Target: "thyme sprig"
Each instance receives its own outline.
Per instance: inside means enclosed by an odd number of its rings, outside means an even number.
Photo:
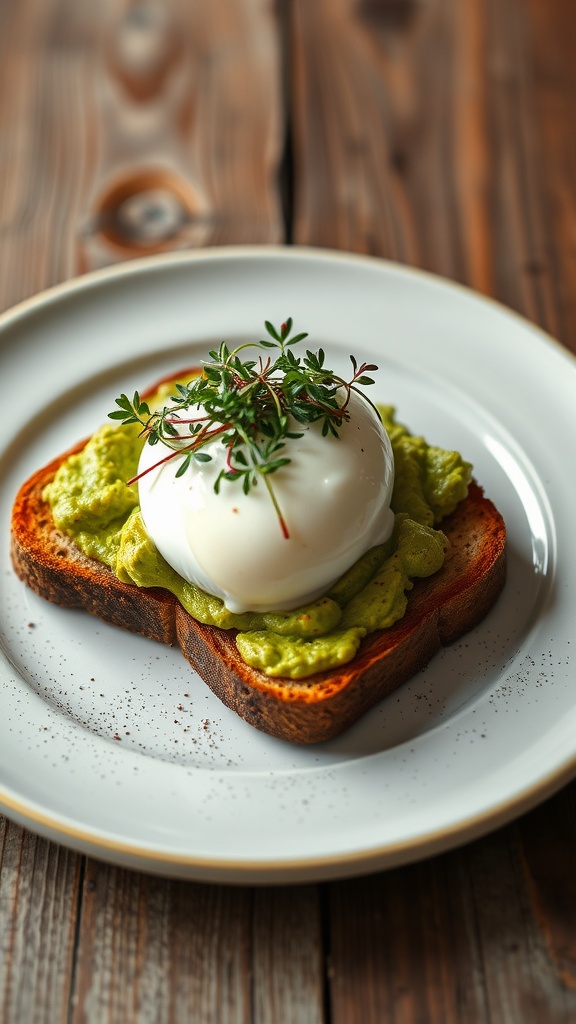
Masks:
[[[274,507],[284,536],[289,537],[288,529],[269,477],[291,461],[285,451],[286,441],[303,436],[297,428],[319,422],[323,436],[338,437],[343,423],[349,419],[348,407],[351,393],[375,382],[366,374],[378,368],[373,364],[364,362],[359,366],[354,356],[350,356],[353,373],[348,381],[326,368],[323,348],[297,357],[292,348],[307,337],[306,333],[292,334],[293,321],[290,317],[277,329],[268,321],[264,322],[268,338],[241,345],[231,350],[225,342],[209,353],[211,362],[203,364],[202,374],[186,384],[175,383],[175,392],[163,409],[152,411],[136,391],[131,401],[124,393],[116,401],[117,408],[108,416],[125,424],[138,423],[149,445],[164,443],[171,451],[143,472],[149,472],[178,455],[183,456],[175,475],[182,476],[193,462],[205,463],[212,460],[212,455],[203,449],[217,439],[226,449],[226,461],[213,484],[217,494],[223,481],[240,483],[245,494],[260,481],[264,483]],[[269,351],[256,359],[242,360],[241,352],[254,347]],[[141,473],[129,482],[140,479]]]

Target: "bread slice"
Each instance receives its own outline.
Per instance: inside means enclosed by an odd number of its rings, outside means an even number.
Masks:
[[[449,543],[444,565],[433,577],[416,581],[409,595],[406,615],[393,627],[366,636],[354,660],[338,669],[322,672],[300,681],[270,678],[245,664],[236,648],[234,632],[204,625],[193,619],[170,593],[159,588],[140,588],[120,582],[107,567],[83,554],[69,538],[55,528],[49,506],[42,499],[43,488],[51,480],[62,461],[83,447],[84,441],[37,472],[21,488],[12,509],[11,554],[16,574],[40,596],[61,606],[81,608],[114,625],[170,645],[178,644],[188,661],[223,703],[260,731],[297,743],[317,743],[337,736],[375,704],[425,666],[441,646],[451,644],[480,621],[494,604],[506,580],[506,527],[500,514],[473,480],[467,497],[441,525]]]

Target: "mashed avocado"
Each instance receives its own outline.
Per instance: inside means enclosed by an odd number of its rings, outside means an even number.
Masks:
[[[239,631],[235,640],[242,658],[250,665],[270,675],[298,679],[350,662],[366,633],[391,626],[403,616],[413,579],[431,576],[442,567],[446,540],[436,526],[466,496],[472,468],[456,453],[429,446],[422,437],[414,437],[395,420],[393,407],[378,407],[391,439],[395,461],[395,482],[391,508],[397,517],[392,537],[385,544],[370,550],[336,582],[327,595],[308,606],[288,612],[234,614],[228,611],[221,600],[184,581],[163,559],[146,533],[139,512],[137,487],[126,482],[136,475],[143,440],[138,435],[138,427],[105,425],[94,435],[83,450],[65,461],[43,493],[59,529],[70,535],[84,553],[108,565],[122,581],[144,587],[159,586],[171,591],[198,622]],[[172,389],[169,384],[160,400]]]

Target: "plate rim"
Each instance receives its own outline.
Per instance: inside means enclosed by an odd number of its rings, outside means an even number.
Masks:
[[[391,273],[418,278],[431,284],[453,290],[481,303],[494,306],[496,310],[514,319],[572,361],[576,360],[576,354],[543,328],[512,307],[486,293],[479,292],[471,286],[424,268],[417,267],[384,257],[344,250],[303,245],[261,244],[225,245],[192,250],[179,250],[137,257],[75,275],[29,296],[12,305],[0,313],[0,334],[19,319],[33,312],[35,307],[56,302],[73,293],[88,290],[109,279],[134,275],[173,264],[221,261],[225,259],[267,257],[299,260],[306,256],[312,259],[339,262],[347,262],[387,268]]]
[[[425,834],[421,839],[371,846],[369,850],[358,850],[348,853],[282,859],[278,857],[261,861],[197,856],[177,853],[142,843],[132,844],[89,830],[65,824],[63,817],[33,810],[33,804],[8,795],[6,788],[0,783],[0,804],[14,813],[13,819],[37,834],[81,853],[90,854],[110,863],[117,864],[114,853],[121,854],[133,869],[191,880],[238,884],[293,884],[359,876],[416,862],[476,840],[510,823],[551,797],[572,780],[576,772],[576,754],[571,761],[545,777],[544,785],[540,780],[523,791],[521,799],[509,799],[491,807],[489,811],[462,819],[456,824]]]

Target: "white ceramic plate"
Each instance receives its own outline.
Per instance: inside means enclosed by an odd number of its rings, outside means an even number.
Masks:
[[[573,472],[576,429],[576,361],[537,329],[495,304],[434,277],[368,258],[308,250],[247,248],[181,254],[122,265],[69,283],[20,306],[0,319],[0,376],[2,387],[0,641],[1,645],[0,802],[7,815],[56,841],[120,864],[194,879],[251,883],[322,879],[379,869],[449,848],[509,820],[570,780],[576,769],[576,693],[573,664],[576,594]],[[396,404],[401,420],[436,443],[461,450],[506,518],[509,531],[509,579],[502,597],[484,623],[335,741],[310,748],[295,747],[260,734],[223,707],[175,652],[105,625],[83,613],[59,609],[37,598],[15,578],[9,564],[9,514],[16,488],[32,471],[104,422],[118,392],[147,385],[171,370],[195,363],[217,341],[259,338],[265,317],[277,323],[289,316],[344,369],[350,352],[380,364],[372,397]]]

